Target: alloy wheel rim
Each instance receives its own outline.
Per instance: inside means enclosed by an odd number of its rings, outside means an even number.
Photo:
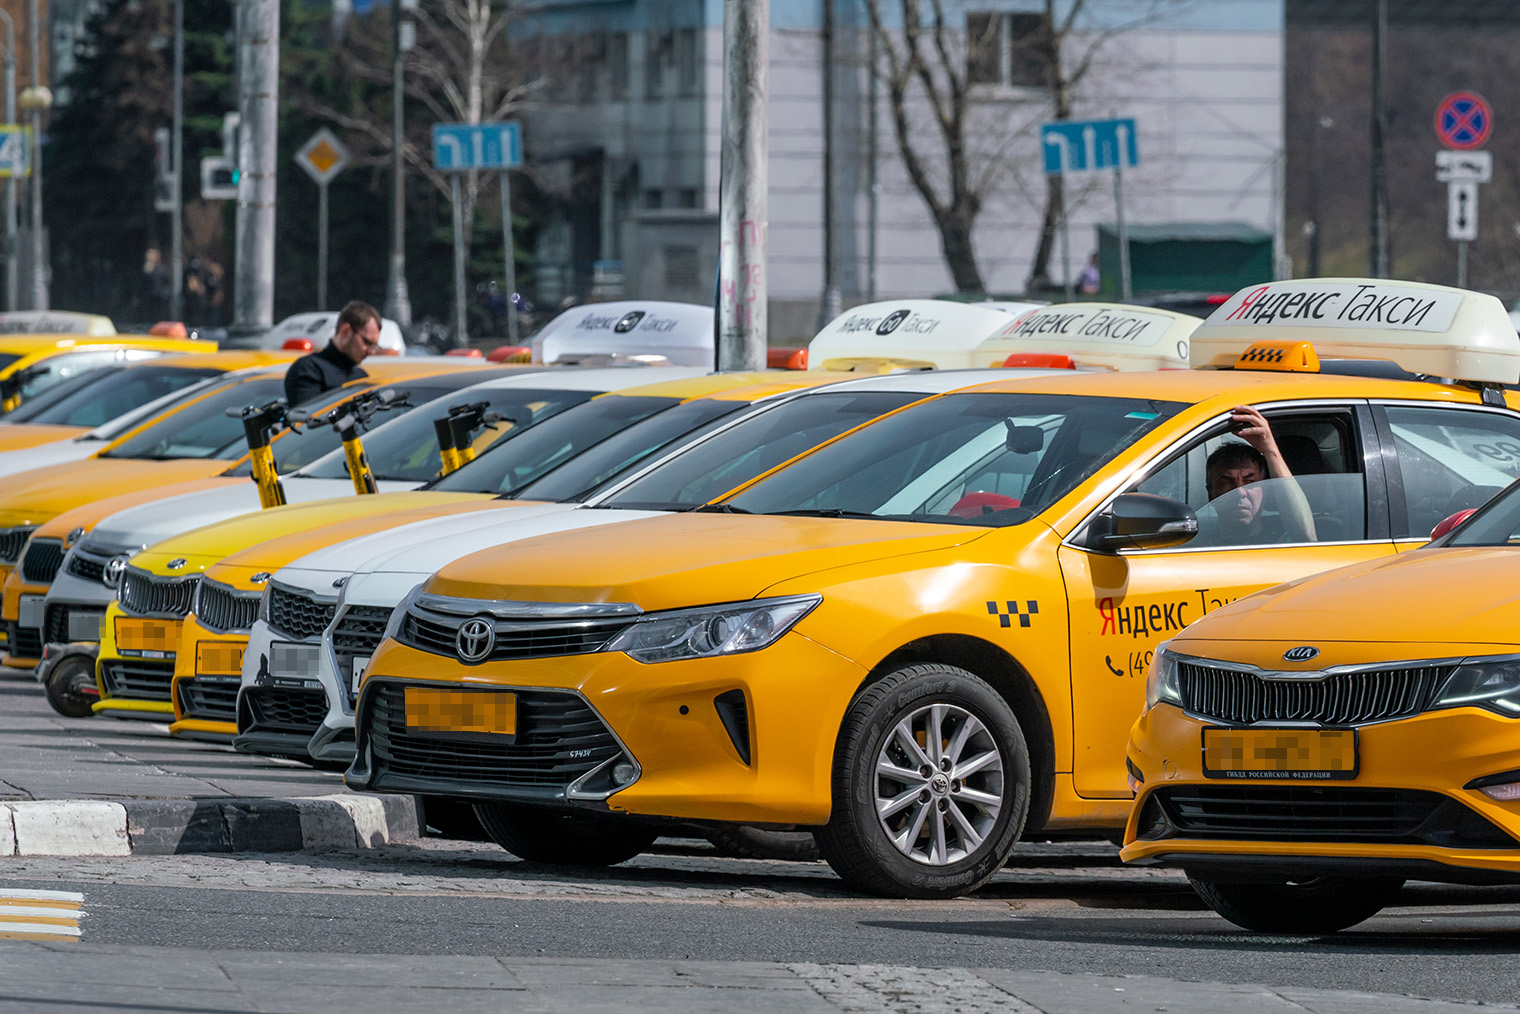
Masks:
[[[977,851],[991,833],[1003,809],[1004,762],[996,741],[988,727],[970,711],[952,704],[938,703],[918,708],[900,719],[885,739],[879,751],[874,770],[875,806],[880,825],[897,850],[914,861],[929,866],[945,866],[964,860]]]

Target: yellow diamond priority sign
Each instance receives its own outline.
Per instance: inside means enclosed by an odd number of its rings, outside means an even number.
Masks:
[[[295,155],[295,161],[319,185],[325,186],[346,167],[350,159],[348,150],[328,128],[324,127],[314,133]]]

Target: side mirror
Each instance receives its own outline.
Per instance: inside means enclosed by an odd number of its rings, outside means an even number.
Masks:
[[[1441,521],[1430,533],[1430,541],[1434,541],[1450,532],[1464,522],[1476,512],[1476,508],[1469,508],[1455,513]]]
[[[1199,531],[1197,515],[1187,504],[1161,496],[1139,493],[1126,493],[1116,498],[1108,510],[1093,519],[1086,542],[1090,548],[1108,552],[1116,552],[1122,549],[1155,549],[1179,546],[1191,540]]]

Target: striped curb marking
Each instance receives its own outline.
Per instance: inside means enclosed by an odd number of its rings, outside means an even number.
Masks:
[[[0,894],[0,940],[21,940],[58,942],[78,940],[82,934],[78,924],[85,914],[82,908],[84,897],[82,893],[49,891],[7,890]]]

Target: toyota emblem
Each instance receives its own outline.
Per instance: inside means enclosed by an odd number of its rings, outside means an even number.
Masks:
[[[1316,658],[1320,653],[1318,648],[1311,646],[1299,646],[1290,649],[1284,653],[1283,658],[1291,662],[1307,662]]]
[[[456,652],[459,659],[468,664],[475,664],[485,661],[494,651],[496,636],[494,623],[489,618],[475,617],[463,622],[456,635]]]
[[[109,588],[114,589],[118,588],[120,584],[128,563],[129,554],[120,554],[113,557],[103,566],[101,578],[102,584]]]

